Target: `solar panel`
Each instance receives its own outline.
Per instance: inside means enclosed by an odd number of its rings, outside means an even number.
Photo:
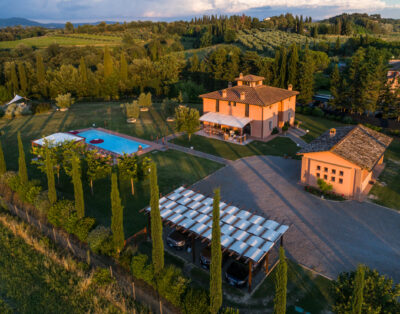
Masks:
[[[234,206],[228,206],[225,210],[224,208],[224,212],[232,215],[238,212],[239,210],[240,209]]]
[[[182,213],[187,210],[187,207],[186,207],[182,205],[178,205],[177,207],[173,208],[173,212],[181,214]]]
[[[213,199],[211,198],[207,198],[203,200],[202,199],[202,203],[205,205],[211,205],[213,203]]]
[[[185,227],[183,228],[188,228],[195,224],[195,221],[189,218],[186,218],[184,221],[180,222],[180,226]]]
[[[159,202],[160,204],[167,200],[167,198],[165,197],[161,197],[163,198],[159,199]]]
[[[176,214],[169,218],[169,220],[174,223],[176,223],[183,218],[185,217],[179,214]]]
[[[265,243],[260,247],[260,251],[261,250],[265,252],[267,252],[274,246],[274,242],[268,241],[267,242],[263,242]]]
[[[266,219],[263,217],[256,215],[255,215],[249,219],[250,222],[254,224],[261,225]]]
[[[238,230],[238,231],[231,235],[231,237],[235,238],[237,240],[242,240],[246,239],[249,235],[248,233],[242,230]]]
[[[266,252],[262,250],[255,247],[253,247],[244,253],[244,256],[249,258],[255,261],[259,261],[261,258],[265,253]]]
[[[251,246],[256,247],[260,247],[265,241],[265,240],[257,236],[253,236],[255,235],[251,236],[248,240],[247,238],[246,243],[250,245]]]
[[[175,205],[176,205],[178,204],[173,201],[170,201],[168,202],[164,204],[163,203],[163,208],[170,208],[174,206]]]
[[[186,190],[180,193],[181,194],[184,196],[188,197],[194,194],[195,194],[195,192],[191,190]]]
[[[190,208],[195,209],[200,208],[198,207],[203,206],[203,204],[199,202],[195,201],[194,201],[188,205]]]
[[[206,215],[202,214],[198,214],[200,215],[195,218],[196,221],[204,224],[209,220],[210,220],[210,217]]]
[[[274,230],[279,224],[276,222],[272,220],[267,220],[263,225],[265,228]]]
[[[251,216],[251,213],[247,211],[243,210],[239,211],[236,215],[237,217],[242,219],[246,219]]]
[[[222,235],[224,236],[221,236],[221,246],[225,247],[226,248],[230,246],[233,241],[234,243],[234,239],[226,235]]]
[[[227,215],[222,218],[220,219],[223,221],[228,224],[232,224],[236,219],[237,221],[237,217],[233,215]]]
[[[168,196],[168,199],[176,201],[174,200],[176,200],[181,197],[182,197],[182,195],[178,193],[174,193]]]
[[[182,198],[177,201],[179,204],[185,205],[192,201],[190,198],[186,197]]]
[[[240,229],[245,230],[250,226],[250,222],[248,222],[248,221],[244,219],[241,219],[235,223],[235,227],[239,228]]]
[[[273,242],[278,238],[280,234],[273,230],[267,230],[261,237],[265,239]]]
[[[201,235],[204,237],[208,238],[210,241],[212,237],[212,232],[210,228],[209,230],[208,230],[203,234]]]
[[[221,229],[221,233],[225,235],[230,235],[234,232],[233,231],[237,230],[236,228],[228,224],[225,224]]]
[[[203,232],[207,229],[207,226],[201,223],[196,223],[195,225],[190,228],[190,230],[197,233],[197,234],[201,234]]]
[[[177,193],[181,193],[180,192],[186,189],[182,186],[178,188],[174,191]]]
[[[174,212],[168,209],[164,209],[166,210],[162,210],[160,213],[160,214],[162,218],[166,218],[167,217],[173,213]]]
[[[289,227],[285,225],[282,225],[275,231],[282,234],[286,232],[287,231]]]
[[[254,225],[249,228],[251,229],[248,229],[248,232],[258,236],[264,233],[267,230],[263,227],[258,225]]]
[[[236,252],[240,255],[248,248],[248,245],[245,243],[241,241],[237,241],[232,244],[232,245],[229,249]]]
[[[209,206],[205,205],[199,209],[200,212],[204,214],[208,215],[212,212],[212,208]]]
[[[196,201],[199,201],[203,199],[204,197],[204,195],[200,193],[198,193],[196,194],[191,196],[192,199]]]

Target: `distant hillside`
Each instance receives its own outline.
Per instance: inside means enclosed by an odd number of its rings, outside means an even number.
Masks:
[[[24,18],[14,17],[12,18],[0,18],[0,28],[16,26],[24,26],[22,27],[31,26],[37,26],[47,28],[64,28],[65,24],[66,23],[42,23],[31,20]],[[92,25],[96,25],[100,23],[101,22],[88,23],[82,22],[84,23],[73,23],[74,26],[84,25],[87,24]],[[113,24],[117,22],[112,21],[107,21],[104,23],[109,24]]]

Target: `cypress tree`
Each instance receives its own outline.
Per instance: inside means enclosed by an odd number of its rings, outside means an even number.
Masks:
[[[157,180],[157,169],[155,163],[153,162],[150,169],[150,204],[151,210],[150,214],[151,218],[151,226],[152,248],[152,260],[154,268],[155,273],[158,274],[164,267],[164,247],[162,235],[162,231],[163,227],[159,208],[159,190]]]
[[[126,58],[124,53],[121,53],[120,68],[120,77],[123,82],[126,82],[128,79],[128,68]]]
[[[80,161],[79,156],[75,155],[73,156],[72,157],[72,180],[74,188],[75,206],[77,213],[78,218],[83,218],[85,215],[84,200],[82,184],[81,177],[81,172]]]
[[[340,76],[338,64],[335,64],[335,66],[331,75],[330,86],[330,91],[333,98],[330,101],[331,106],[335,109],[340,102],[340,93],[339,95],[340,87]]]
[[[287,55],[286,48],[282,46],[281,51],[280,69],[279,74],[279,87],[284,88],[286,87],[286,77]]]
[[[19,63],[18,64],[18,69],[19,75],[20,89],[23,95],[26,96],[27,91],[28,87],[26,72],[24,64],[21,62]]]
[[[273,70],[274,76],[273,85],[277,86],[279,85],[280,77],[280,64],[281,54],[280,50],[276,50],[274,62],[273,66]]]
[[[111,228],[114,247],[115,251],[118,253],[123,249],[125,240],[124,236],[123,219],[123,207],[121,203],[120,193],[118,188],[117,175],[116,173],[112,173],[111,182],[111,199],[112,213]]]
[[[20,132],[18,132],[18,139],[19,157],[18,161],[19,165],[19,177],[22,184],[26,185],[28,182],[28,176],[26,163],[24,150],[21,138]]]
[[[55,184],[54,171],[54,167],[50,151],[48,147],[46,147],[46,157],[45,161],[46,167],[46,171],[48,186],[48,198],[51,204],[53,204],[57,201],[57,197]]]
[[[36,75],[38,84],[41,90],[41,93],[43,97],[46,97],[47,95],[46,85],[45,70],[43,62],[43,58],[41,54],[39,52],[36,56]]]
[[[11,83],[14,95],[15,94],[18,92],[19,88],[18,75],[17,77],[16,67],[14,62],[13,61],[10,65],[11,77]]]
[[[220,188],[214,190],[213,210],[212,215],[212,228],[211,251],[210,280],[210,311],[212,314],[217,313],[222,305],[222,259],[221,242],[220,219]]]
[[[104,78],[108,78],[112,74],[113,70],[113,64],[111,55],[107,46],[105,47],[104,56]]]
[[[80,60],[79,70],[80,82],[82,83],[86,83],[88,79],[87,73],[87,69],[84,58],[82,56]]]
[[[300,103],[306,104],[311,103],[314,90],[314,76],[313,78],[314,70],[314,63],[311,55],[308,48],[306,46],[305,53],[303,59],[300,63],[299,78],[299,83],[298,85],[300,93],[298,99]]]
[[[363,298],[363,292],[365,284],[365,269],[363,265],[359,265],[356,272],[354,282],[354,286],[352,302],[351,307],[352,305],[351,312],[353,314],[361,314],[362,312]]]
[[[274,314],[286,314],[286,306],[287,284],[287,263],[284,248],[280,246],[279,253],[279,258],[280,260],[277,269],[275,281],[275,286],[274,309]]]
[[[288,62],[288,74],[287,83],[291,85],[292,83],[293,89],[297,82],[298,62],[299,62],[298,49],[296,44],[292,44],[290,51],[290,54]]]
[[[3,151],[2,146],[1,140],[0,142],[0,175],[3,175],[6,171],[6,164]]]

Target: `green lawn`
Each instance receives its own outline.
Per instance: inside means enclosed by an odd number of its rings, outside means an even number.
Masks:
[[[1,137],[7,164],[8,170],[17,170],[18,151],[17,146],[17,132],[20,131],[24,143],[28,164],[31,158],[30,149],[31,141],[45,135],[60,131],[89,127],[94,123],[98,126],[105,127],[123,133],[147,139],[155,139],[157,134],[161,134],[163,127],[171,133],[173,124],[167,124],[164,117],[160,111],[153,109],[148,112],[141,113],[141,117],[135,125],[127,124],[118,103],[80,103],[72,106],[69,111],[23,117],[12,120],[0,119],[0,128],[4,133]],[[190,185],[220,168],[221,164],[173,150],[146,154],[157,163],[160,192],[164,194],[183,184]],[[144,181],[136,183],[134,196],[130,195],[128,183],[121,183],[121,197],[123,198],[125,235],[129,236],[144,227],[146,222],[144,215],[137,212],[149,203],[149,191],[148,180]],[[86,215],[95,217],[100,224],[110,225],[111,212],[110,207],[110,184],[109,179],[100,180],[94,183],[94,196],[91,195],[87,179],[83,175],[86,211]],[[58,193],[66,198],[73,199],[73,188],[69,177],[62,174],[60,182],[57,186]],[[29,172],[30,178],[37,178],[46,184],[45,176],[37,170],[34,166],[29,164]]]
[[[294,142],[288,138],[278,137],[266,143],[258,141],[254,141],[247,145],[241,145],[230,143],[216,139],[212,139],[197,135],[193,135],[189,142],[187,135],[184,135],[171,140],[171,142],[182,146],[189,147],[193,146],[195,150],[201,151],[207,153],[231,160],[235,160],[241,158],[256,155],[270,155],[281,156],[286,155],[291,156],[295,156],[298,148]]]
[[[301,121],[300,127],[305,130],[309,130],[309,132],[301,138],[307,142],[311,142],[314,139],[321,135],[322,133],[331,128],[343,126],[346,125],[341,122],[330,120],[324,118],[316,117],[308,115],[303,115],[296,112],[296,119]]]

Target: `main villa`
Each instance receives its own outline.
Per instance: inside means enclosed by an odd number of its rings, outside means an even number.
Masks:
[[[268,137],[275,128],[282,128],[286,122],[293,126],[295,117],[296,96],[300,93],[292,90],[292,85],[285,89],[268,86],[263,84],[264,77],[252,75],[243,75],[242,72],[236,80],[238,85],[232,87],[230,84],[228,88],[200,95],[203,100],[203,109],[204,115],[200,118],[205,128],[215,132],[227,130],[235,132],[241,136],[250,136],[257,139],[263,139]]]

